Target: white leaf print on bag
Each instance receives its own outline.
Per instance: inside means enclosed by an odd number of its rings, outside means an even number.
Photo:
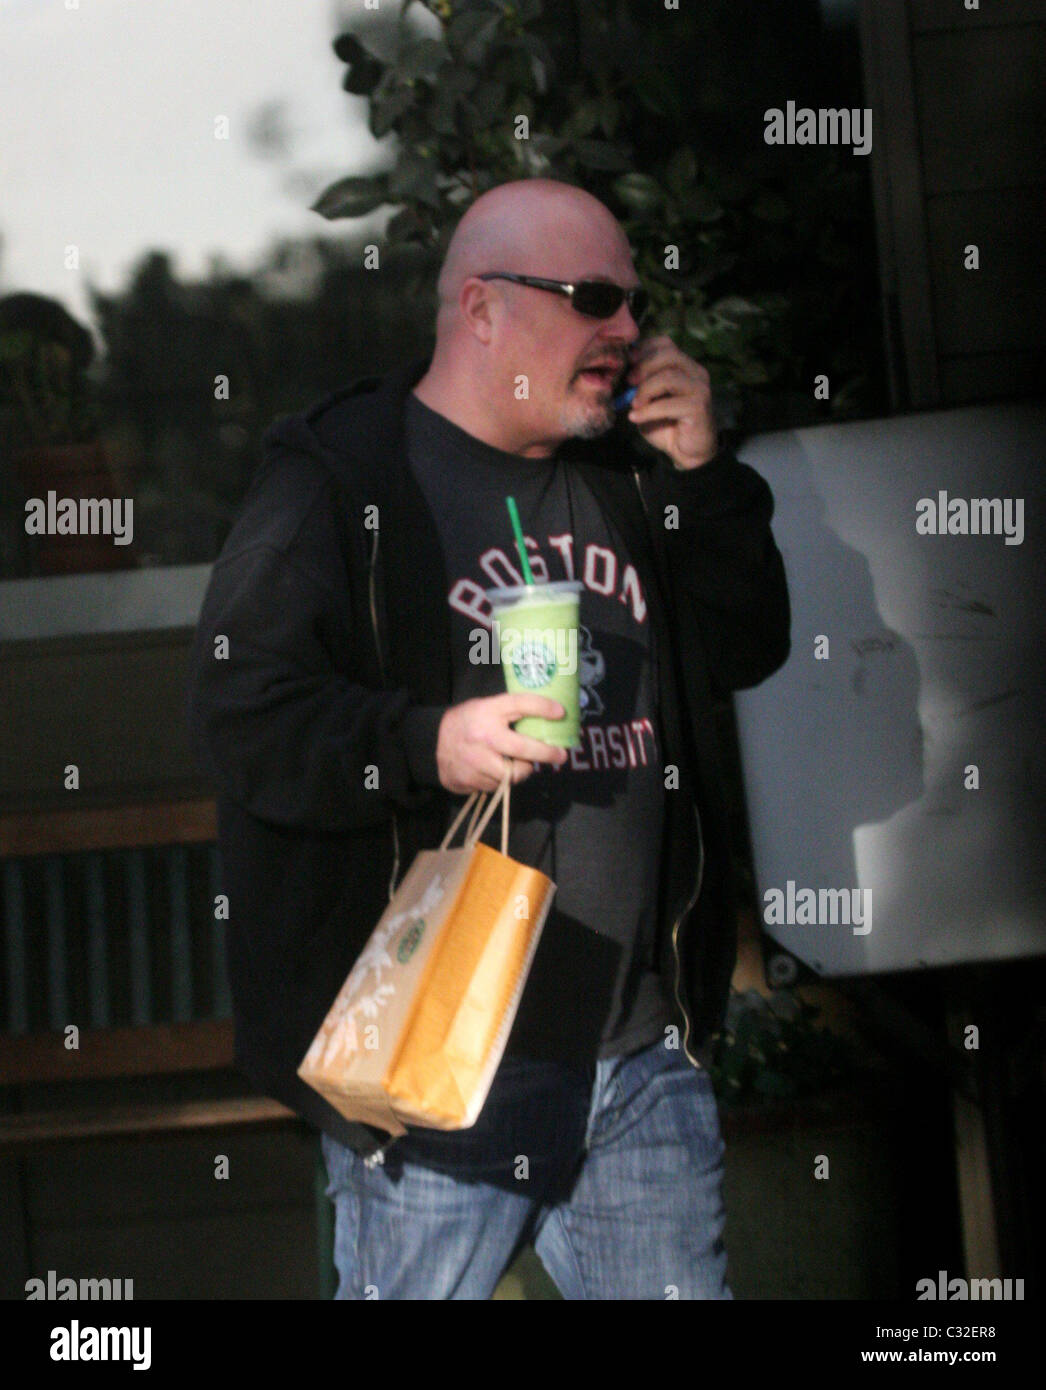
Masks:
[[[357,960],[325,1022],[309,1050],[305,1061],[312,1067],[329,1065],[337,1055],[351,1055],[359,1050],[356,1015],[374,1019],[396,991],[393,982],[382,982],[382,974],[394,966],[388,947],[393,937],[408,923],[424,918],[445,895],[445,876],[436,874],[420,899],[411,909],[396,913],[380,924]],[[373,982],[367,991],[368,976],[373,976]]]

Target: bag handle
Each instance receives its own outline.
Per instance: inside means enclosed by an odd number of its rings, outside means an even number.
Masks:
[[[486,794],[473,791],[469,796],[460,809],[458,813],[445,835],[439,847],[442,850],[448,848],[456,833],[458,828],[471,806],[476,802],[478,811]]]
[[[479,841],[499,802],[502,806],[501,837],[501,853],[507,856],[511,778],[511,768],[509,765],[498,787],[491,795],[484,809],[483,803],[489,794],[473,791],[463,804],[440,845],[440,850],[448,848],[464,818],[475,802],[475,807],[467,831],[463,847],[471,848]],[[475,819],[480,816],[478,824]]]
[[[491,795],[473,836],[466,843],[466,847],[471,848],[479,841],[488,823],[500,802],[502,806],[501,835],[501,853],[507,856],[509,801],[509,793],[511,785],[511,763],[507,768],[498,787]]]
[[[478,796],[466,830],[465,839],[466,844],[472,840],[476,824],[481,813],[486,793],[482,796]]]

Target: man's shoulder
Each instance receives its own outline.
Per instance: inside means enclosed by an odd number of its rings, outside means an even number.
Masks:
[[[397,437],[404,399],[413,380],[424,371],[424,364],[414,362],[383,375],[365,375],[319,398],[301,411],[283,414],[274,419],[263,436],[261,458],[251,478],[223,552],[223,558],[242,549],[263,545],[283,552],[302,541],[305,530],[323,524],[328,530],[330,517],[342,511],[347,499],[372,493],[390,464],[389,449]]]
[[[402,412],[403,404],[411,386],[423,373],[427,363],[421,360],[414,360],[384,374],[367,374],[329,392],[305,408],[298,417],[325,448],[339,453],[356,438],[365,441],[375,433],[387,434],[392,415]]]
[[[285,486],[301,488],[306,477],[318,482],[336,475],[343,484],[350,484],[353,478],[365,479],[387,459],[389,444],[399,431],[404,399],[414,378],[424,369],[421,364],[414,363],[382,375],[366,375],[327,393],[299,411],[281,414],[274,418],[262,436],[261,458],[253,476],[250,491]]]
[[[301,417],[312,426],[321,425],[343,410],[350,414],[367,404],[366,398],[374,395],[381,387],[386,378],[379,374],[367,374],[339,387],[318,398],[300,412]]]

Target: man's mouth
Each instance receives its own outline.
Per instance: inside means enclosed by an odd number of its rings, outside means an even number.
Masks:
[[[578,376],[596,383],[608,389],[612,389],[624,365],[618,361],[589,364],[578,372]]]

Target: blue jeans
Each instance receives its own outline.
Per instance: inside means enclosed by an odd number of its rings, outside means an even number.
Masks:
[[[469,1130],[450,1132],[411,1128],[387,1150],[382,1164],[371,1164],[324,1133],[322,1145],[336,1211],[334,1260],[339,1276],[338,1299],[488,1300],[509,1264],[529,1240],[565,1299],[727,1299],[722,1173],[723,1145],[710,1077],[660,1041],[635,1053],[596,1061],[585,1074],[549,1062],[504,1058],[477,1123]]]

